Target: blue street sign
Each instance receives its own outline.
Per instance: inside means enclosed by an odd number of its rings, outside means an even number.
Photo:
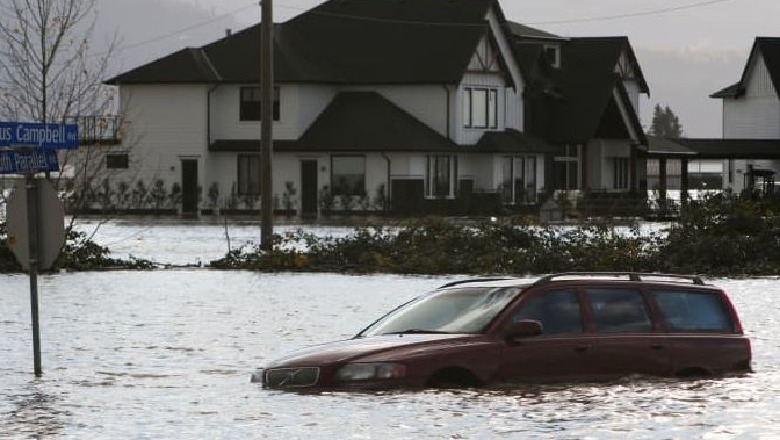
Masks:
[[[55,124],[33,123],[11,122],[0,122],[0,146],[33,146],[48,149],[66,149],[71,150],[77,148],[79,143],[78,125],[74,124]]]
[[[36,149],[27,151],[0,150],[0,174],[32,174],[40,172],[58,172],[59,168],[56,150],[46,149]]]

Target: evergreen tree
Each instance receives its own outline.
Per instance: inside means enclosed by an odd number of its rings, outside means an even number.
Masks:
[[[655,104],[651,126],[648,132],[649,136],[672,138],[677,138],[682,137],[684,131],[678,116],[676,115],[668,105],[662,108],[660,104]]]

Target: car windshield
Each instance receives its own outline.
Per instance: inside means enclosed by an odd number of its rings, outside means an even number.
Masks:
[[[523,290],[517,287],[469,287],[447,289],[433,292],[415,299],[384,316],[356,336],[365,337],[387,334],[414,333],[481,333],[494,318],[501,311]]]

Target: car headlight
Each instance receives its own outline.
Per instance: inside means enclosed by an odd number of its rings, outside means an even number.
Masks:
[[[405,365],[397,363],[381,362],[375,363],[351,363],[344,366],[339,369],[336,374],[337,379],[344,381],[351,381],[377,379],[389,379],[402,377],[406,375],[406,369]]]

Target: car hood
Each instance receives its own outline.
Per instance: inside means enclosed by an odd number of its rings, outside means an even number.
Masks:
[[[332,363],[346,362],[395,350],[402,350],[406,352],[410,350],[421,349],[428,345],[434,344],[438,346],[444,345],[463,344],[464,339],[473,339],[478,335],[468,334],[393,334],[386,335],[337,341],[308,347],[293,352],[268,364],[266,368],[292,366],[320,366]]]

